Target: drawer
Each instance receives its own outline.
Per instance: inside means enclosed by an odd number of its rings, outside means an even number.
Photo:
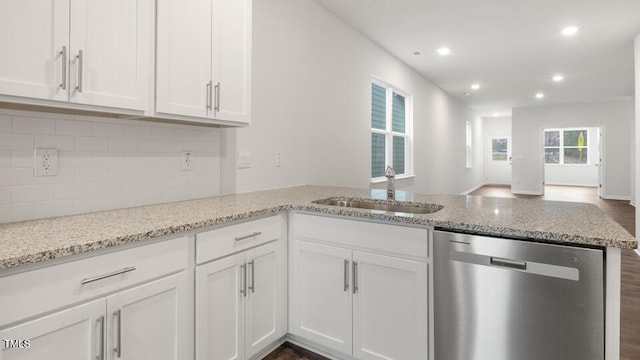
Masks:
[[[59,308],[107,294],[172,273],[186,269],[188,262],[188,238],[182,237],[159,242],[54,265],[0,278],[0,328],[7,324]],[[135,270],[125,271],[121,274],[100,278],[104,276],[136,267]]]
[[[200,233],[196,235],[196,263],[199,264],[219,258],[268,242],[285,237],[286,231],[286,223],[284,215],[278,215],[233,225],[222,228]]]
[[[428,229],[404,226],[335,218],[295,213],[294,218],[294,228],[295,238],[301,240],[331,243],[348,248],[359,248],[389,254],[421,258],[428,258],[429,252],[429,233]]]

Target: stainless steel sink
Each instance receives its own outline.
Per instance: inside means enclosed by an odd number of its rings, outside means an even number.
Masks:
[[[344,207],[377,210],[389,212],[398,212],[416,214],[427,214],[434,213],[444,208],[444,206],[437,204],[410,202],[387,200],[381,200],[357,198],[328,198],[317,200],[312,202],[317,204]]]

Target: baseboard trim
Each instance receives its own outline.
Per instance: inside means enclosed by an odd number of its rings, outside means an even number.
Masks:
[[[591,187],[595,188],[598,187],[598,184],[586,184],[572,183],[552,182],[545,182],[545,185],[559,186],[563,186],[582,187]]]
[[[517,190],[514,190],[512,187],[511,191],[513,194],[530,195],[544,195],[544,193],[543,192],[535,191]]]
[[[630,196],[609,195],[608,195],[605,195],[601,196],[601,198],[609,200],[626,200],[630,201]]]
[[[304,339],[299,338],[289,333],[286,337],[287,341],[293,344],[301,347],[322,356],[332,360],[350,360],[355,359],[348,356],[340,355],[327,348],[326,347]]]
[[[469,189],[460,193],[460,195],[467,195],[472,192],[482,187],[487,184],[482,183]]]
[[[277,340],[263,350],[254,355],[250,360],[257,360],[262,359],[268,355],[279,347],[287,341],[286,336],[283,336],[283,337]]]
[[[639,257],[640,255],[640,248],[636,249],[635,250],[635,251]]]

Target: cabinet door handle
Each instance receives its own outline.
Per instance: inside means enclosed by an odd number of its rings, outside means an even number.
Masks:
[[[100,342],[99,353],[96,357],[96,360],[104,360],[104,356],[105,344],[104,340],[105,334],[105,315],[101,316],[97,319],[97,323],[99,324],[100,332]]]
[[[117,358],[121,357],[122,344],[121,343],[121,322],[122,324],[121,315],[121,309],[118,309],[113,313],[114,321],[117,319],[117,324],[118,324],[116,329],[117,333],[116,338],[116,345],[113,349],[113,350],[116,354]]]
[[[220,111],[220,97],[221,87],[220,82],[217,82],[215,86],[215,111],[218,112]]]
[[[68,59],[67,48],[66,46],[62,46],[62,50],[60,51],[62,67],[61,68],[61,84],[60,82],[59,86],[61,89],[66,90],[67,86],[67,65]]]
[[[235,242],[241,241],[246,239],[261,235],[263,233],[261,232],[254,232],[254,233],[243,236],[237,237],[235,237]]]
[[[76,90],[78,92],[82,92],[83,90],[83,50],[79,50],[76,59],[78,70],[78,74]]]
[[[206,108],[207,110],[211,110],[212,108],[212,81],[208,81],[206,85]]]
[[[353,294],[356,294],[358,290],[358,263],[355,261],[353,261]]]
[[[349,260],[345,259],[344,262],[344,277],[343,281],[344,281],[343,287],[343,291],[347,292],[349,288],[349,275],[348,277],[349,269]]]
[[[248,264],[251,268],[251,275],[250,273],[251,280],[251,284],[249,287],[249,291],[250,289],[252,294],[253,293],[255,292],[255,265],[254,260],[251,260]]]
[[[242,273],[241,276],[242,283],[241,287],[240,292],[245,298],[247,295],[247,277],[246,264],[242,264],[240,267]]]
[[[105,274],[89,278],[86,278],[81,281],[81,285],[86,285],[86,284],[105,279],[111,277],[127,273],[136,270],[136,266],[130,266],[132,267],[127,267],[120,270],[114,271],[110,273]]]

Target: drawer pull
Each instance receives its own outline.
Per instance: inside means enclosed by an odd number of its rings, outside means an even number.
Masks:
[[[251,238],[262,234],[262,232],[254,232],[254,233],[247,235],[239,237],[235,237],[235,240],[236,242]]]
[[[81,285],[86,285],[86,284],[105,279],[111,277],[127,273],[136,270],[136,269],[135,265],[131,267],[127,267],[123,269],[119,270],[109,273],[97,276],[96,277],[86,278],[81,281]]]

